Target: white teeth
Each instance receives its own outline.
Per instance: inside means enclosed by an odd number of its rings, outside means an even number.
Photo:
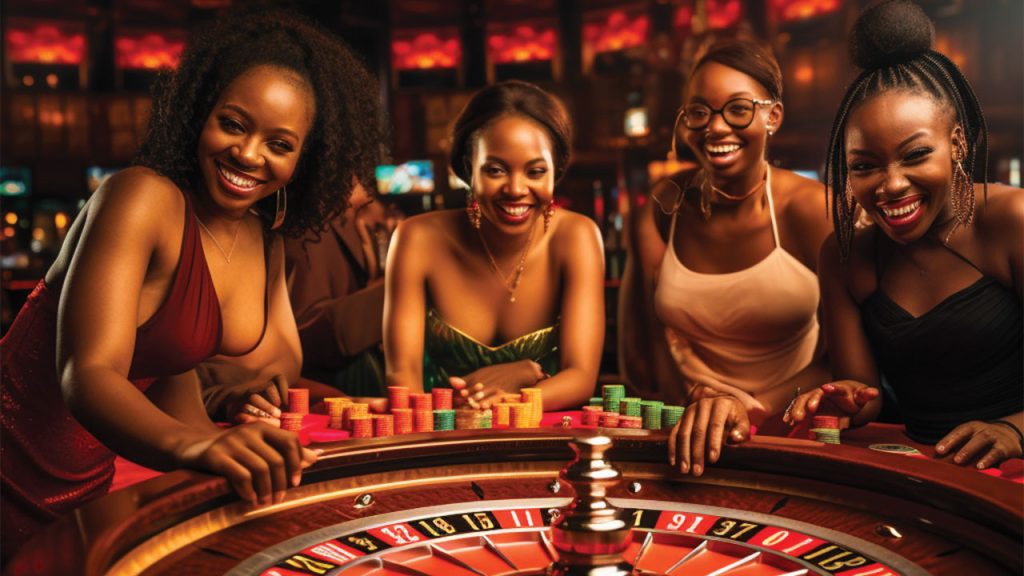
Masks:
[[[903,207],[895,209],[888,209],[884,207],[880,207],[885,216],[890,218],[902,216],[910,213],[916,210],[921,204],[921,200],[917,200]]]
[[[523,215],[529,210],[530,206],[528,205],[499,205],[500,208],[506,213],[510,215],[518,217]]]
[[[221,175],[232,184],[241,188],[253,188],[260,184],[258,180],[247,178],[236,173],[229,171],[218,165],[218,170]]]
[[[737,150],[741,147],[737,144],[728,144],[724,145],[706,145],[705,148],[709,153],[716,154],[724,154],[732,152]]]

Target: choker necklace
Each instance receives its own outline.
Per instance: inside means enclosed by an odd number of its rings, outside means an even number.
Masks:
[[[228,264],[230,264],[234,249],[235,249],[240,230],[245,221],[240,222],[235,231],[230,250],[226,252],[223,247],[212,232],[197,215],[196,219],[202,230],[206,232],[208,236],[212,239],[216,247],[220,252]]]
[[[497,263],[485,240],[482,231],[477,227],[477,231],[484,249],[494,270],[500,278],[503,286],[509,294],[509,302],[512,303],[516,302],[515,292],[519,285],[523,274],[525,270],[525,261],[533,242],[535,229],[535,222],[531,224],[531,231],[526,246],[521,255],[518,263],[512,274],[511,279],[502,272]]]
[[[704,170],[700,171],[699,176],[701,180],[699,185],[700,197],[700,211],[704,219],[709,220],[711,213],[711,197],[716,194],[730,201],[737,202],[743,201],[750,197],[760,189],[767,182],[769,168],[766,163],[765,170],[765,174],[754,187],[744,194],[738,195],[731,194],[713,185]]]

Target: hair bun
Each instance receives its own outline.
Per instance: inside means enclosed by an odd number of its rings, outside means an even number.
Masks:
[[[909,60],[931,49],[934,35],[932,22],[922,9],[916,4],[908,0],[886,0],[867,9],[859,16],[849,36],[849,45],[850,57],[854,64],[863,69],[877,69]]]

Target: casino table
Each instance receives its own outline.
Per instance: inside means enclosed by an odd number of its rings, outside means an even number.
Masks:
[[[558,556],[550,525],[574,509],[568,506],[581,487],[565,480],[566,465],[575,458],[569,440],[600,434],[612,439],[607,458],[623,478],[608,489],[608,500],[631,526],[623,559],[635,566],[635,574],[800,575],[883,576],[889,574],[1022,574],[1024,494],[1020,459],[987,474],[929,458],[929,448],[911,443],[897,426],[875,424],[843,433],[841,445],[763,436],[724,450],[720,462],[699,478],[677,475],[666,463],[667,435],[664,431],[583,428],[573,413],[567,427],[561,414],[547,414],[541,428],[435,432],[319,444],[325,451],[283,503],[258,508],[238,500],[223,479],[185,470],[164,474],[117,491],[86,505],[29,543],[6,569],[7,574],[98,574],[423,575],[461,576],[542,574]],[[877,444],[913,445],[924,453],[917,457],[868,449]]]

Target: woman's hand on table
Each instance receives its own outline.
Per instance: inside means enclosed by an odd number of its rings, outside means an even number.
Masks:
[[[463,377],[449,377],[449,383],[456,392],[455,398],[456,404],[467,404],[475,408],[488,409],[500,400],[500,395],[508,393],[518,393],[520,389],[534,385],[546,376],[539,364],[531,360],[523,360],[514,362],[483,367]]]
[[[812,416],[820,410],[827,414],[832,414],[841,416],[840,428],[848,427],[849,419],[860,413],[868,403],[879,397],[879,389],[852,380],[842,380],[828,383],[794,398],[783,415],[783,421],[791,425],[795,425]]]
[[[973,463],[978,470],[997,466],[1007,459],[1022,457],[1021,439],[1012,427],[995,422],[969,421],[957,427],[938,442],[935,448],[936,456],[950,458],[954,464],[965,466]]]
[[[750,439],[750,423],[747,412],[741,401],[735,397],[727,394],[712,395],[709,390],[696,395],[700,398],[687,406],[682,418],[672,430],[669,437],[669,461],[672,466],[678,465],[682,474],[691,473],[695,476],[701,476],[707,465],[717,462],[720,456],[723,442],[740,443]]]
[[[175,450],[176,459],[184,467],[206,471],[224,477],[241,498],[254,504],[264,505],[283,501],[286,489],[300,485],[302,471],[315,463],[319,452],[302,447],[297,434],[272,427],[261,422],[254,422],[226,429],[216,434],[183,439]]]

